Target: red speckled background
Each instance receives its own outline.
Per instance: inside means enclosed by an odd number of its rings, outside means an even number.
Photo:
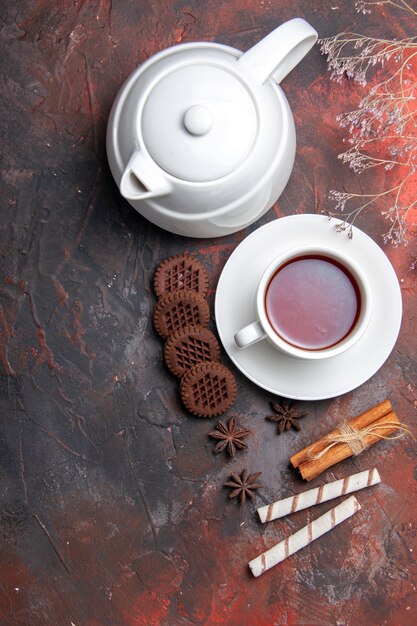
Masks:
[[[240,509],[221,487],[232,470],[262,471],[263,488],[256,499],[259,505],[305,487],[288,466],[289,456],[347,416],[355,415],[389,396],[400,418],[416,430],[416,277],[410,267],[417,250],[413,239],[407,247],[385,249],[401,281],[405,317],[396,347],[377,375],[353,392],[332,400],[300,403],[310,415],[302,420],[302,432],[274,436],[274,425],[265,421],[271,397],[234,370],[240,392],[232,413],[253,431],[249,450],[233,460],[213,455],[207,433],[216,422],[188,416],[178,400],[177,382],[163,365],[161,342],[152,329],[151,314],[155,302],[150,283],[158,261],[183,250],[196,254],[209,269],[211,306],[219,274],[230,253],[250,231],[282,215],[320,211],[330,188],[353,190],[385,183],[380,171],[359,179],[337,160],[345,133],[335,122],[336,114],[357,106],[363,88],[348,82],[332,84],[317,46],[282,85],[295,114],[299,147],[292,177],[279,202],[260,222],[233,236],[211,241],[188,240],[165,232],[146,222],[121,198],[109,172],[105,152],[105,127],[112,101],[126,76],[150,54],[180,41],[212,40],[246,50],[285,19],[299,15],[311,22],[323,37],[346,29],[386,37],[413,36],[417,29],[407,15],[385,4],[366,17],[355,13],[352,0],[212,0],[24,1],[3,3],[0,16],[2,217],[0,225],[0,397],[1,417],[0,622],[8,626],[257,625],[316,624],[413,626],[417,621],[416,582],[416,448],[411,438],[380,444],[324,474],[315,484],[377,465],[384,484],[358,494],[363,509],[352,519],[257,580],[248,573],[247,561],[331,507],[330,502],[261,527],[252,503]],[[379,243],[387,225],[377,209],[363,214],[357,224]]]

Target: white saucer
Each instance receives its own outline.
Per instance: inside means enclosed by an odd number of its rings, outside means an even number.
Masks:
[[[400,287],[392,265],[380,247],[361,230],[354,228],[352,240],[344,233],[337,233],[335,226],[339,221],[321,215],[304,214],[281,218],[269,223],[255,231],[240,244],[228,259],[218,282],[215,301],[215,315],[218,332],[226,352],[240,371],[257,385],[275,394],[289,398],[304,400],[316,400],[329,398],[346,393],[368,380],[383,365],[393,348],[401,326],[402,304]],[[331,246],[349,255],[364,269],[371,287],[373,306],[372,318],[364,334],[357,344],[341,355],[319,361],[303,361],[290,358],[278,352],[265,340],[244,349],[239,349],[234,342],[234,335],[239,329],[255,320],[254,303],[255,290],[262,273],[272,260],[288,248],[313,243]]]

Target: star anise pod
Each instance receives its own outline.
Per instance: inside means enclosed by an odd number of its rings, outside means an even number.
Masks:
[[[210,432],[209,436],[220,441],[213,447],[213,453],[217,454],[226,449],[230,457],[234,457],[236,450],[246,449],[247,445],[241,440],[247,436],[252,432],[248,429],[240,428],[234,416],[229,421],[227,425],[221,421],[217,421],[216,430]]]
[[[255,496],[253,492],[257,489],[263,486],[261,483],[256,482],[261,473],[259,472],[248,475],[247,469],[243,469],[240,476],[234,473],[231,474],[231,479],[223,485],[233,489],[229,495],[230,499],[238,496],[241,505],[243,505],[248,497],[254,500]]]
[[[298,431],[302,430],[297,420],[308,415],[308,413],[299,411],[293,404],[295,403],[283,402],[282,405],[271,401],[272,410],[276,411],[274,415],[267,416],[266,419],[277,423],[277,434],[281,434],[286,430],[293,428]]]

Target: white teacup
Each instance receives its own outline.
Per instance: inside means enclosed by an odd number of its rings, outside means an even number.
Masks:
[[[362,269],[350,258],[338,250],[329,247],[317,245],[309,245],[291,249],[278,256],[265,270],[260,280],[256,293],[256,320],[238,331],[234,336],[235,342],[239,348],[245,348],[265,338],[275,348],[288,356],[301,359],[316,360],[332,357],[338,355],[352,347],[362,336],[370,320],[372,309],[372,297],[368,281]],[[339,273],[333,274],[334,285],[329,283],[328,294],[324,288],[325,297],[322,301],[333,298],[336,310],[341,308],[341,301],[335,301],[338,297],[337,287],[345,289],[349,302],[351,319],[342,320],[347,324],[351,324],[344,335],[324,347],[306,347],[295,341],[284,338],[285,332],[280,332],[272,326],[266,304],[268,290],[281,270],[290,266],[295,277],[293,262],[309,259],[323,261],[340,269]],[[316,324],[313,331],[323,333],[323,343],[326,338],[327,327],[332,325],[326,318],[331,319],[326,308],[326,316],[323,316],[323,324]],[[315,279],[314,272],[319,266],[310,264],[309,268],[299,265],[297,271],[312,272],[312,286]],[[353,310],[353,291],[356,297],[356,311],[353,317]],[[309,310],[305,310],[306,325],[302,332],[308,327]],[[303,313],[302,301],[307,299],[304,291],[299,307]],[[291,305],[286,308],[288,320],[291,318]],[[334,296],[329,296],[334,288]],[[347,279],[343,282],[342,273]],[[351,289],[346,285],[350,284]]]

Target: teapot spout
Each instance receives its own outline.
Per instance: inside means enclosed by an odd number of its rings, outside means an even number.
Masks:
[[[237,62],[246,68],[262,85],[270,76],[279,84],[287,75],[302,59],[317,41],[318,35],[314,28],[301,18],[295,18],[284,23],[273,31],[240,57]]]
[[[143,155],[142,151],[139,150],[134,152],[129,160],[121,179],[120,186],[120,193],[128,200],[138,200],[166,195],[171,191],[171,186],[159,169],[147,158]]]

